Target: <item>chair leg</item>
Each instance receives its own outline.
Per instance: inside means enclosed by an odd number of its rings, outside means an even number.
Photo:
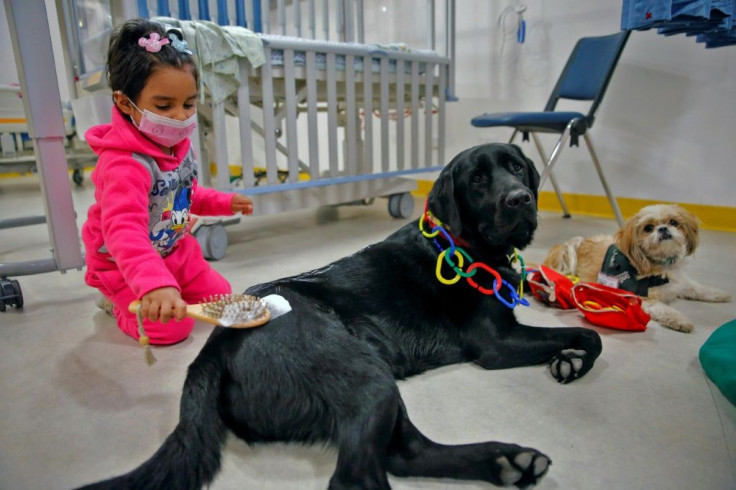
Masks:
[[[519,131],[516,129],[515,128],[509,140],[509,144],[512,144],[515,138]]]
[[[570,126],[568,126],[562,134],[555,147],[548,161],[545,162],[545,168],[542,173],[540,177],[540,183],[539,187],[541,188],[544,184],[551,173],[552,169],[554,165],[557,161],[563,149],[570,137]]]
[[[552,173],[552,168],[559,158],[562,151],[570,138],[572,122],[565,129],[559,139],[549,159],[544,161],[545,167],[540,177],[540,181],[539,188],[541,189],[546,181],[550,177],[557,191],[557,187]],[[563,207],[563,211],[565,213],[564,217],[570,217],[570,214]],[[558,196],[558,199],[561,199],[561,192]]]
[[[601,166],[598,159],[593,146],[592,141],[587,133],[584,133],[583,136],[594,164],[600,180],[608,198],[610,204],[614,212],[617,222],[622,229],[624,225],[624,220],[623,218],[615,197],[612,193],[608,185]]]
[[[570,218],[570,214],[563,196],[561,192],[560,188],[554,175],[550,169],[549,174],[549,178],[551,182],[557,197],[562,209],[564,218]],[[542,160],[547,166],[546,162],[548,161],[545,151],[538,136],[535,132],[531,132],[532,137]],[[541,189],[541,183],[540,186]]]

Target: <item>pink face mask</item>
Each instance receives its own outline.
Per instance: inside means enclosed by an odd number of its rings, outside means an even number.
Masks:
[[[156,114],[146,110],[141,111],[131,100],[130,102],[134,108],[143,114],[138,125],[131,119],[134,125],[151,140],[160,145],[166,147],[172,147],[190,136],[197,126],[197,113],[195,112],[192,116],[185,120],[181,121]]]

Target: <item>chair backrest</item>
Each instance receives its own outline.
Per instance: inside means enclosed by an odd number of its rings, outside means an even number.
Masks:
[[[616,66],[630,34],[630,31],[623,31],[611,35],[581,38],[576,44],[569,58],[545,107],[545,111],[553,111],[560,98],[587,101],[593,101],[586,116],[588,128],[592,126],[595,113],[604,95]]]

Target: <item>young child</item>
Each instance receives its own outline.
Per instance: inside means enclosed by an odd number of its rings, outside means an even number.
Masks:
[[[93,127],[84,136],[99,158],[91,177],[95,187],[95,203],[90,207],[82,235],[86,250],[86,283],[98,289],[114,306],[112,311],[121,330],[135,339],[139,338],[137,316],[127,310],[132,300],[141,299],[145,332],[152,344],[172,344],[187,338],[195,321],[185,317],[186,304],[198,302],[211,295],[231,293],[231,285],[205,261],[198,242],[190,233],[190,215],[228,215],[240,212],[251,215],[253,208],[250,198],[237,194],[227,194],[197,185],[197,164],[189,137],[197,125],[196,102],[198,94],[198,72],[181,33],[176,30],[166,31],[161,24],[141,19],[126,22],[112,33],[108,53],[107,73],[114,100],[111,123]]]

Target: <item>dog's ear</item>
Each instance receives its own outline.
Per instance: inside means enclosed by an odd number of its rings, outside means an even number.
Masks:
[[[639,275],[644,275],[650,273],[652,267],[643,250],[640,245],[641,242],[637,232],[639,225],[637,219],[631,219],[614,235],[614,242],[619,249],[626,256],[637,271]]]
[[[449,166],[443,169],[433,186],[428,197],[429,210],[441,221],[447,225],[453,232],[460,233],[462,229],[462,224],[455,192],[455,179],[454,175],[457,165],[455,162],[451,162]]]
[[[699,244],[699,226],[697,217],[692,213],[678,206],[678,220],[687,240],[687,255],[693,255]]]

